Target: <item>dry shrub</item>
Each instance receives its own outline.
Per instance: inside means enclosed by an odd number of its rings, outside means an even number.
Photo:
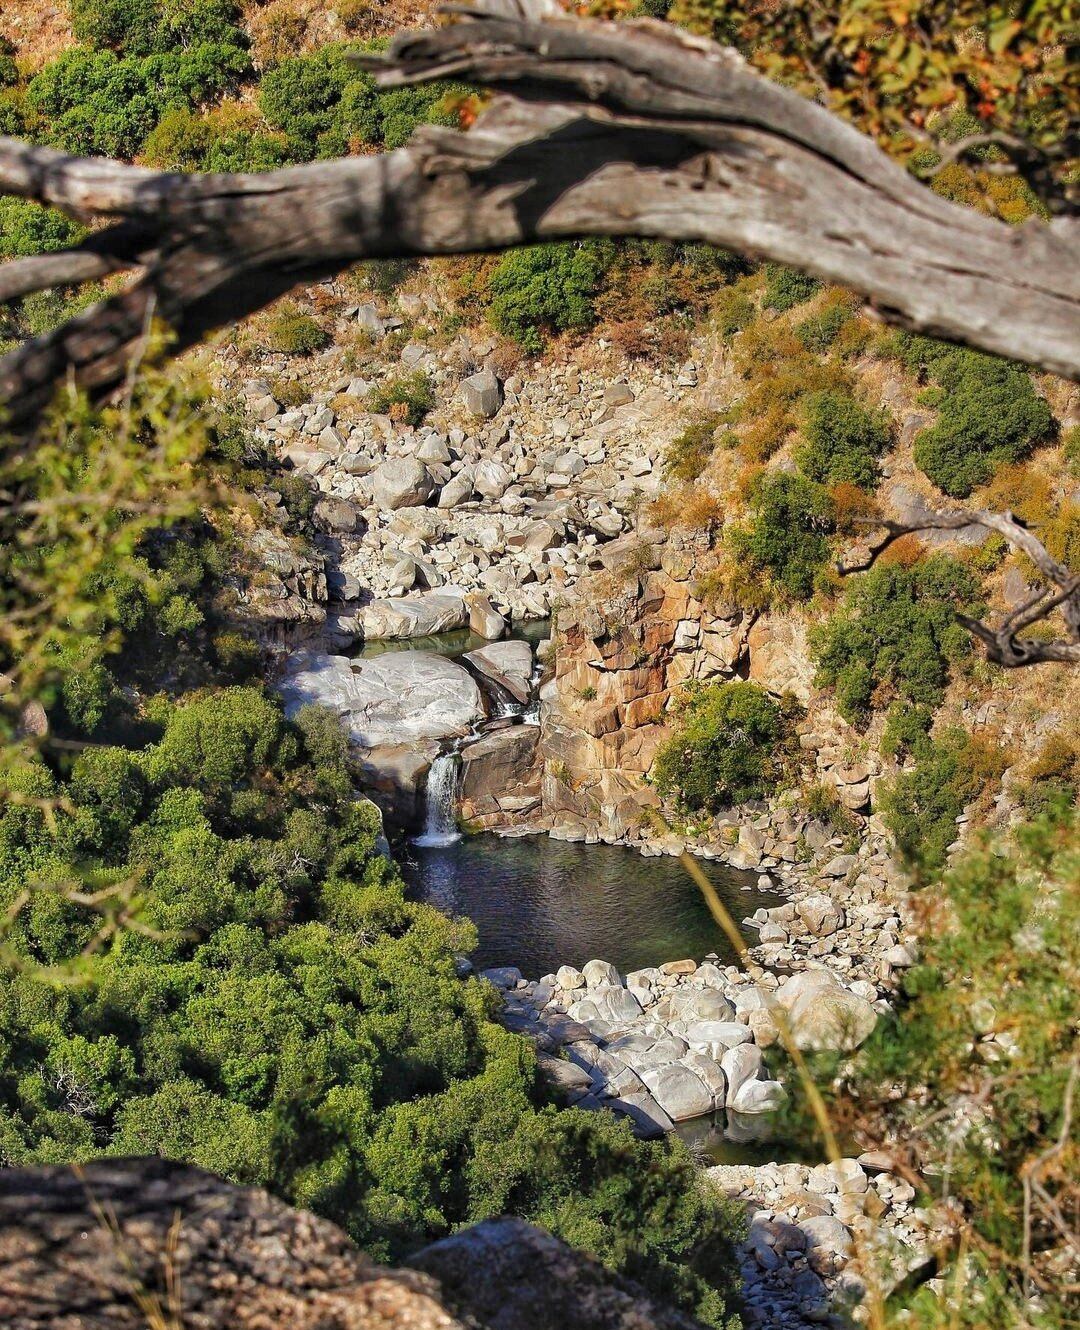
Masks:
[[[631,360],[638,360],[646,358],[656,350],[656,338],[641,320],[630,319],[606,324],[599,331],[624,358]]]
[[[912,532],[902,536],[891,544],[879,557],[878,562],[882,564],[889,564],[902,568],[908,568],[916,564],[925,556],[926,550],[925,546],[918,536]]]
[[[340,297],[332,287],[324,285],[318,285],[305,290],[305,298],[317,314],[337,313],[341,306]]]
[[[255,38],[254,54],[259,65],[264,67],[277,64],[288,57],[299,53],[303,48],[308,33],[308,19],[291,5],[282,1],[267,7]]]
[[[847,482],[841,482],[829,488],[829,494],[834,506],[834,523],[838,530],[845,533],[859,533],[865,530],[864,523],[878,518],[880,514],[878,505],[873,496],[868,494],[861,488]]]
[[[808,352],[786,322],[759,320],[743,331],[734,346],[735,367],[747,385],[739,404],[739,417],[748,423],[741,431],[742,449],[748,460],[759,463],[765,461],[778,450],[797,426],[797,406],[805,394],[822,390],[851,392],[851,379],[843,368]]]
[[[521,365],[524,359],[524,352],[520,345],[512,339],[501,336],[486,361],[499,379],[504,380],[514,374]]]

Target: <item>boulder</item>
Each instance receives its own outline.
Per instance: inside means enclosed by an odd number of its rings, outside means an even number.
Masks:
[[[500,462],[486,458],[478,464],[474,470],[472,484],[476,492],[491,500],[497,500],[503,495],[512,482],[513,478],[509,470]]]
[[[468,822],[497,814],[501,802],[510,799],[530,799],[538,802],[541,789],[541,767],[537,759],[539,727],[517,725],[490,733],[462,749],[460,783],[461,815]],[[578,986],[584,986],[584,979],[579,976]]]
[[[354,617],[355,627],[364,640],[402,640],[433,635],[465,627],[468,619],[467,607],[460,596],[437,592],[425,592],[414,595],[388,598],[373,601],[356,612]]]
[[[654,1300],[640,1288],[538,1228],[516,1219],[487,1220],[410,1255],[410,1269],[376,1266],[341,1229],[307,1211],[293,1208],[260,1189],[236,1186],[200,1170],[157,1158],[91,1160],[78,1170],[65,1166],[3,1169],[0,1186],[0,1322],[13,1330],[139,1330],[153,1323],[212,1329],[251,1327],[274,1330],[460,1330],[481,1325],[496,1330],[610,1330],[649,1326],[655,1330],[699,1330],[699,1322]],[[183,1313],[160,1310],[173,1305],[172,1292]],[[179,1276],[174,1288],[167,1277],[174,1269]]]
[[[493,608],[488,597],[480,593],[473,593],[464,597],[469,617],[469,627],[472,632],[492,642],[504,637],[508,626],[505,618]]]
[[[353,661],[344,657],[295,652],[288,660],[278,687],[290,717],[309,702],[324,705],[343,718],[353,742],[366,749],[385,744],[465,736],[483,714],[481,694],[470,673],[454,661],[429,652],[401,651]]]
[[[675,1063],[659,1068],[646,1070],[641,1077],[657,1102],[673,1121],[678,1122],[711,1112],[714,1106],[714,1094],[701,1078],[687,1066],[681,1063]]]
[[[734,1097],[729,1097],[728,1106],[735,1112],[750,1114],[775,1112],[783,1106],[787,1098],[786,1092],[781,1084],[774,1080],[753,1080],[744,1083]]]
[[[518,703],[525,704],[530,700],[533,663],[532,649],[528,642],[516,639],[495,642],[466,654],[463,658],[480,676],[493,682],[512,696]]]
[[[361,516],[355,505],[345,500],[325,494],[316,501],[312,514],[315,524],[327,532],[353,533],[362,523]]]
[[[581,968],[587,986],[591,988],[603,985],[620,985],[620,977],[615,967],[604,960],[592,959]]]
[[[808,1050],[829,1050],[850,1051],[859,1046],[870,1034],[876,1025],[877,1013],[867,999],[843,987],[828,970],[812,970],[789,976],[777,991],[776,1001],[785,1009],[793,1037],[798,1047]]]
[[[796,911],[811,934],[820,937],[829,936],[836,932],[844,923],[844,915],[842,909],[825,893],[816,893],[796,903]]]
[[[495,416],[501,408],[503,397],[499,380],[492,370],[484,369],[464,380],[460,386],[460,396],[465,407],[474,417],[488,419]]]
[[[443,509],[452,509],[469,500],[472,496],[474,491],[472,470],[466,468],[453,477],[443,486],[438,499],[438,508]]]
[[[571,991],[586,985],[586,979],[582,972],[573,967],[564,965],[556,972],[556,983],[558,987],[566,991]]]
[[[726,1050],[721,1059],[721,1066],[727,1078],[728,1106],[734,1106],[734,1101],[744,1084],[757,1079],[763,1065],[762,1053],[754,1044],[745,1043]]]
[[[404,507],[421,505],[427,502],[435,492],[436,485],[426,466],[413,456],[387,459],[372,472],[371,478],[374,503],[380,510],[389,511]]]

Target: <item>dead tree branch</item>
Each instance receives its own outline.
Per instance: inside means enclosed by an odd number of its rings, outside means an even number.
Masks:
[[[999,533],[1012,547],[1027,555],[1049,583],[994,626],[960,613],[957,620],[984,644],[989,658],[1007,669],[1048,662],[1080,663],[1080,577],[1051,556],[1041,541],[1009,512],[999,513],[983,510],[958,510],[950,512],[928,512],[911,522],[870,519],[866,523],[885,533],[868,547],[863,556],[841,562],[837,568],[842,575],[866,570],[900,537],[926,530],[959,530],[974,524]],[[1036,623],[1046,621],[1059,610],[1068,634],[1064,641],[1046,641],[1020,638],[1016,635]]]
[[[467,134],[426,127],[402,150],[251,175],[183,175],[73,157],[0,138],[0,190],[117,224],[77,251],[0,270],[0,290],[9,296],[132,263],[143,271],[124,291],[0,359],[0,399],[15,425],[31,423],[58,383],[70,375],[98,395],[116,387],[141,349],[150,311],[172,329],[175,351],[265,305],[299,282],[335,272],[357,259],[461,253],[587,235],[638,236],[703,241],[785,263],[858,290],[891,322],[1080,377],[1080,228],[1065,218],[1013,228],[937,197],[879,151],[866,137],[815,104],[754,74],[736,54],[651,21],[615,24],[567,18],[543,0],[491,0],[457,12],[460,21],[435,31],[400,36],[375,70],[382,87],[416,83],[453,74],[504,93]],[[119,254],[101,241],[122,227],[137,237]]]

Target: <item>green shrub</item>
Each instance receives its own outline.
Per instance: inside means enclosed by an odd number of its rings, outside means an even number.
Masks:
[[[840,303],[830,305],[796,325],[794,331],[799,340],[807,351],[820,355],[826,354],[832,347],[841,330],[851,319],[851,312]]]
[[[980,614],[979,586],[972,572],[948,556],[936,555],[908,567],[880,563],[850,586],[836,615],[812,632],[811,645],[819,664],[819,683],[835,688],[840,713],[854,723],[866,723],[873,708],[892,698],[936,708],[941,703],[952,665],[970,653],[970,636],[955,618],[957,610],[970,615]]]
[[[70,0],[73,30],[78,40],[92,47],[111,49],[122,54],[139,57],[191,49],[207,45],[228,46],[243,50],[247,45],[246,35],[239,25],[240,11],[234,0]]]
[[[900,702],[896,702],[889,708],[881,742],[881,750],[884,755],[894,757],[909,757],[929,735],[933,722],[933,712],[929,706]]]
[[[616,248],[609,240],[588,240],[531,246],[507,252],[498,261],[487,283],[490,297],[489,318],[496,329],[519,342],[527,350],[536,354],[542,349],[545,333],[586,330],[596,322],[595,298],[607,270],[615,260]]]
[[[1063,453],[1070,473],[1075,477],[1080,477],[1080,426],[1073,426],[1063,433],[1062,440]]]
[[[803,802],[807,815],[825,824],[833,834],[853,842],[853,848],[857,848],[857,840],[860,824],[857,818],[841,801],[835,786],[818,783],[803,789]]]
[[[301,160],[309,160],[318,155],[330,156],[342,137],[354,137],[372,143],[378,134],[375,110],[376,93],[373,78],[353,69],[346,62],[346,47],[330,46],[310,55],[289,57],[263,74],[258,91],[259,106],[269,124],[286,134],[292,155]]]
[[[924,737],[916,741],[914,769],[901,772],[890,781],[882,782],[879,804],[884,822],[893,835],[899,853],[916,877],[922,881],[944,868],[948,848],[957,837],[956,821],[966,806],[980,794],[991,780],[999,780],[1005,765],[1002,756],[985,745],[976,743],[963,728],[953,727],[945,730],[937,741]]]
[[[259,106],[270,125],[286,134],[292,154],[300,160],[346,155],[355,142],[395,148],[407,143],[418,123],[457,124],[457,117],[451,109],[454,100],[471,93],[466,85],[439,81],[419,87],[378,92],[372,77],[348,63],[347,57],[355,47],[327,46],[312,54],[288,57],[264,74],[259,87]]]
[[[690,686],[676,712],[674,733],[658,753],[651,777],[663,798],[674,798],[685,809],[714,811],[723,806],[765,797],[774,792],[785,769],[790,724],[784,710],[765,690],[748,682]]]
[[[15,47],[5,38],[0,35],[0,89],[14,87],[19,81],[19,75],[15,57]]]
[[[229,173],[273,170],[288,164],[291,159],[286,136],[258,131],[241,116],[224,115],[221,111],[202,113],[183,108],[166,113],[147,138],[141,155],[145,164],[159,169]]]
[[[730,341],[734,334],[749,326],[757,316],[757,309],[752,299],[745,291],[736,288],[720,292],[714,306],[715,325],[720,336],[726,341]]]
[[[818,280],[796,269],[773,263],[766,263],[765,268],[766,279],[764,299],[764,306],[780,312],[786,311],[808,300],[820,290],[821,284]]]
[[[414,427],[420,424],[435,404],[436,400],[432,383],[428,376],[418,370],[376,386],[368,396],[369,409],[374,413],[387,414]]]
[[[966,497],[973,489],[989,482],[1000,465],[1020,461],[1051,436],[1054,420],[1048,404],[1037,393],[1025,368],[986,354],[924,338],[899,335],[891,345],[909,369],[927,375],[937,388],[938,422],[915,437],[914,460],[937,487],[953,497]]]
[[[0,135],[12,137],[25,137],[27,130],[27,109],[25,93],[21,88],[0,88]]]
[[[870,492],[878,481],[877,458],[889,447],[890,438],[885,413],[869,411],[848,394],[832,391],[812,393],[804,402],[802,427],[805,443],[796,455],[799,465],[813,480],[826,484],[850,483]]]
[[[273,350],[289,355],[308,355],[322,349],[329,344],[329,336],[313,317],[302,312],[293,301],[283,301],[267,322],[265,335],[267,345]]]
[[[206,43],[187,49],[176,49],[144,56],[117,56],[113,51],[76,48],[64,52],[32,78],[27,89],[27,101],[40,118],[41,136],[48,142],[73,153],[133,157],[167,111],[192,107],[236,89],[252,67],[248,53],[238,46]]]
[[[766,575],[772,595],[785,600],[806,600],[813,594],[818,577],[828,562],[834,513],[831,499],[823,487],[799,475],[782,472],[762,472],[753,480],[748,497],[752,515],[749,525],[734,530],[726,537],[733,556],[744,563],[748,572]]]
[[[667,474],[682,482],[691,482],[697,479],[705,469],[712,455],[715,443],[715,433],[720,421],[720,414],[712,412],[706,414],[686,427],[670,446],[665,461],[665,470]]]
[[[67,248],[79,244],[86,234],[86,229],[60,212],[31,201],[8,196],[0,196],[0,258],[29,257],[39,253]]]

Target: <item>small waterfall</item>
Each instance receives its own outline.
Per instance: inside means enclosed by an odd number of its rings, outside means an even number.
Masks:
[[[422,833],[414,838],[413,843],[420,847],[436,848],[448,846],[461,839],[456,822],[456,813],[459,760],[456,753],[441,754],[433,763],[427,779],[425,822]]]

